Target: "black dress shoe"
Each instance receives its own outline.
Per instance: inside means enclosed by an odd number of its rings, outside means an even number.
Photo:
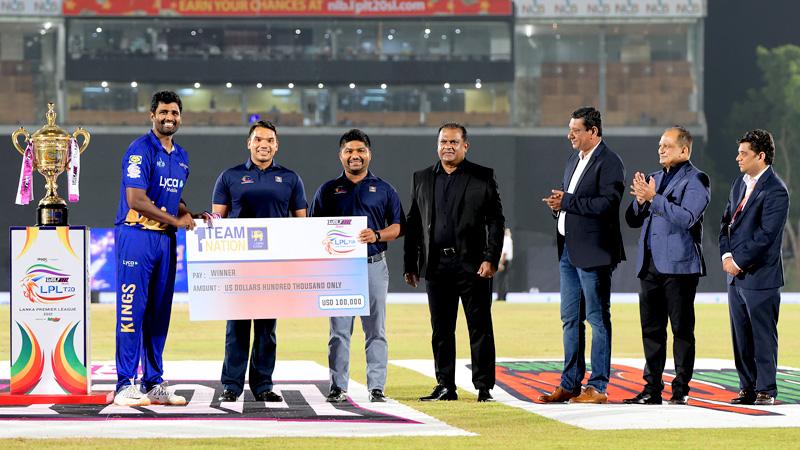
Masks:
[[[759,392],[756,396],[755,401],[754,399],[753,405],[765,406],[770,405],[774,405],[775,400],[773,396],[766,392]]]
[[[662,399],[660,395],[653,395],[646,392],[642,392],[632,398],[624,399],[622,403],[628,404],[653,405],[657,404],[658,405],[662,404]]]
[[[491,394],[489,389],[479,389],[477,401],[480,402],[493,402],[495,401]]]
[[[330,403],[342,403],[347,401],[346,392],[337,387],[333,387],[330,391],[329,395],[327,396],[326,401]]]
[[[731,399],[730,403],[736,405],[753,405],[756,399],[756,395],[753,391],[745,390],[741,390],[736,398]]]
[[[669,404],[674,405],[687,405],[689,399],[688,395],[679,394],[677,395],[673,394],[669,401]]]
[[[369,398],[370,402],[384,402],[386,401],[386,397],[382,390],[378,389],[374,389],[370,391]]]
[[[218,398],[219,403],[220,402],[234,402],[238,400],[239,395],[232,391],[227,389],[224,389],[222,393]]]
[[[458,396],[456,392],[455,388],[449,388],[443,385],[437,385],[434,389],[430,395],[421,397],[418,399],[421,401],[449,401],[458,400]]]
[[[282,396],[279,395],[272,391],[264,391],[255,396],[257,401],[268,402],[282,402],[283,400]]]

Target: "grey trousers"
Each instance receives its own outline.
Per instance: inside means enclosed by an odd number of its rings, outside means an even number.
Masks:
[[[387,374],[388,348],[385,331],[386,304],[389,276],[385,257],[383,260],[368,264],[368,274],[370,315],[361,317],[362,326],[365,336],[365,346],[367,366],[367,385],[369,390],[377,389],[384,390]],[[330,374],[331,388],[337,387],[344,391],[348,390],[350,358],[350,342],[353,331],[355,317],[331,317],[330,322],[330,334],[328,346],[328,355]]]

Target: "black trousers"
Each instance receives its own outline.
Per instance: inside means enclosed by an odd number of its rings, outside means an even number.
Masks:
[[[700,275],[672,275],[662,274],[657,271],[650,257],[646,266],[641,272],[640,313],[643,345],[646,363],[643,374],[646,383],[645,391],[653,395],[660,395],[664,387],[662,376],[666,360],[667,338],[667,321],[669,320],[673,336],[673,354],[676,375],[672,382],[673,396],[687,395],[695,361],[695,342],[694,331],[695,321],[694,300]]]
[[[456,351],[456,341],[455,336],[459,299],[461,299],[466,318],[470,341],[472,378],[475,389],[493,389],[495,382],[495,349],[491,311],[492,280],[462,270],[458,261],[449,261],[450,258],[443,257],[434,273],[427,276],[426,283],[432,330],[432,345],[437,383],[455,389]]]
[[[255,320],[231,320],[227,321],[225,351],[221,379],[224,388],[230,390],[239,395],[243,392],[249,354],[249,385],[253,395],[257,395],[265,391],[272,390],[273,386],[272,376],[275,368],[277,343],[276,336],[276,319],[257,319]],[[252,350],[248,352],[250,345],[250,338],[251,322],[253,326],[253,341]]]

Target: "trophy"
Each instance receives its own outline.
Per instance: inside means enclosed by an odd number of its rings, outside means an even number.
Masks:
[[[77,179],[79,155],[87,148],[90,140],[90,135],[84,128],[79,127],[71,134],[56,125],[56,113],[54,109],[54,103],[50,102],[46,114],[47,124],[31,135],[22,126],[11,135],[16,150],[26,159],[23,163],[23,174],[26,164],[32,163],[32,168],[38,171],[46,180],[46,196],[39,201],[37,211],[38,215],[37,226],[68,226],[68,218],[66,201],[57,194],[57,178],[65,169],[69,160],[72,159],[75,166],[71,164],[70,183],[74,185],[76,192],[73,199],[72,185],[70,188],[70,201],[77,201]],[[18,140],[19,135],[24,136],[28,149],[21,147]],[[80,135],[84,138],[79,150],[77,146],[77,139]],[[32,144],[32,155],[26,153]],[[28,181],[32,181],[32,176],[28,174]],[[19,185],[21,192],[23,183]],[[73,183],[73,176],[77,177]],[[28,161],[31,155],[32,161]]]

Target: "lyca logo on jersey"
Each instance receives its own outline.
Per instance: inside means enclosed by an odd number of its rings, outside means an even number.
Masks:
[[[184,184],[183,180],[175,178],[166,178],[160,175],[159,186],[173,193],[177,193],[178,188],[182,188]]]

